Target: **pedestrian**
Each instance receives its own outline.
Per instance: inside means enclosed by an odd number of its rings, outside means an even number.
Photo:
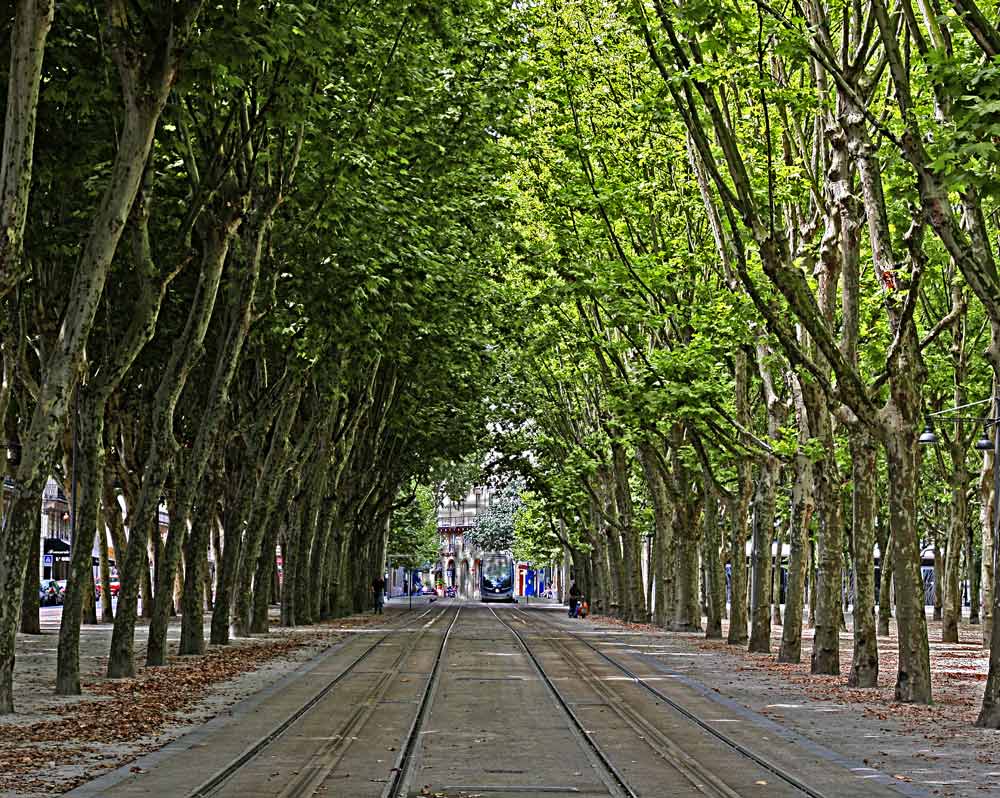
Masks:
[[[372,580],[372,587],[374,595],[374,614],[383,614],[383,604],[385,585],[384,579],[379,574]]]
[[[569,617],[576,617],[581,594],[581,592],[575,581],[572,581],[569,593]]]

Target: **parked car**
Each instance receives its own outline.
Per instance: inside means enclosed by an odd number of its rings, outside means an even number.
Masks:
[[[421,588],[420,595],[436,595],[436,592],[433,587],[429,585],[426,585]]]
[[[117,578],[110,580],[110,591],[112,598],[117,598],[120,590],[120,582]],[[100,600],[102,589],[101,581],[95,582],[95,596],[97,600]]]
[[[56,580],[45,580],[41,582],[39,589],[39,601],[42,606],[47,606],[62,605],[64,597],[64,590]]]

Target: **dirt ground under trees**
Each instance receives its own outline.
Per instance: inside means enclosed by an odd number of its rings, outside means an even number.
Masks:
[[[803,629],[802,664],[795,665],[776,663],[782,627],[772,627],[772,655],[749,654],[744,647],[725,644],[728,623],[724,621],[723,640],[706,640],[701,633],[666,633],[659,628],[595,617],[592,625],[609,632],[617,628],[638,634],[625,644],[645,649],[645,660],[701,684],[725,701],[731,701],[838,755],[847,767],[876,769],[896,779],[903,794],[966,797],[1000,793],[1000,731],[978,729],[973,726],[982,698],[988,667],[988,650],[982,648],[982,627],[962,623],[959,644],[940,644],[941,622],[928,621],[934,702],[930,707],[894,703],[893,694],[897,666],[895,621],[891,626],[891,637],[878,639],[880,664],[878,688],[866,690],[846,687],[853,647],[850,631],[841,634],[841,676],[813,676],[808,672],[814,630]]]
[[[171,742],[242,699],[269,686],[356,629],[386,622],[386,616],[355,616],[312,627],[289,629],[273,626],[270,635],[236,641],[229,647],[210,646],[205,656],[171,657],[166,668],[138,667],[135,679],[109,680],[104,678],[111,633],[111,625],[83,626],[81,636],[81,673],[84,695],[64,698],[53,694],[59,618],[58,609],[42,609],[42,635],[34,636],[18,634],[15,676],[16,714],[0,718],[0,796],[21,798],[57,795]],[[136,661],[140,667],[145,653],[146,621],[136,628]],[[176,650],[180,620],[174,620],[169,628],[170,650]]]

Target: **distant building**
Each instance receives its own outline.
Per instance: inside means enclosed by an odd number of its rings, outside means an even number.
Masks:
[[[439,548],[440,556],[434,576],[446,587],[454,586],[460,595],[470,599],[478,597],[478,577],[481,560],[481,552],[473,546],[465,542],[466,533],[474,527],[476,518],[492,504],[493,494],[489,487],[475,485],[464,498],[456,501],[446,497],[440,503],[437,514],[437,523],[440,540]]]
[[[71,558],[73,529],[71,501],[57,481],[50,477],[44,486],[41,505],[39,558],[37,574],[40,580],[64,580],[68,578]],[[14,498],[15,484],[11,477],[5,476],[3,480],[3,500],[0,504],[0,522],[2,522]],[[157,512],[161,539],[165,538],[169,529],[169,515],[162,505]],[[108,533],[108,555],[113,578],[118,576],[116,568],[117,555]],[[95,536],[92,546],[92,564],[95,570],[95,580],[99,578],[97,570],[100,556],[98,536]],[[209,572],[214,574],[214,552],[209,550]],[[124,513],[124,500],[119,498]]]

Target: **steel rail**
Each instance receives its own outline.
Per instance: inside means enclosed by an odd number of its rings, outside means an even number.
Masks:
[[[579,656],[559,639],[548,641],[571,667],[578,677],[585,682],[624,723],[635,732],[641,741],[690,783],[693,788],[700,793],[725,798],[740,798],[739,792],[725,782],[702,762],[681,748],[666,734],[635,709],[622,700],[604,682]]]
[[[631,788],[621,773],[613,764],[585,727],[580,719],[545,672],[537,658],[520,633],[504,620],[491,608],[488,608],[495,618],[513,634],[528,657],[543,683],[561,708],[570,719],[574,727],[611,778],[612,784],[607,784],[611,793],[619,792],[630,798],[639,798],[638,794]]]
[[[450,625],[443,636],[429,677],[422,693],[418,710],[411,724],[392,770],[393,775],[381,794],[381,798],[394,798],[405,795],[411,778],[414,760],[413,755],[416,751],[420,729],[422,728],[427,716],[440,679],[440,666],[449,640],[462,609],[460,604]]]
[[[394,632],[401,630],[425,617],[436,608],[432,606],[412,619],[407,619],[379,638],[352,661],[319,691],[303,704],[276,727],[253,743],[230,762],[186,795],[186,798],[206,798],[215,792],[238,771],[283,734],[290,727],[312,709],[332,691],[335,686],[345,678]]]
[[[823,794],[805,784],[783,768],[773,763],[707,723],[680,703],[651,685],[647,681],[627,667],[611,657],[578,634],[550,622],[546,621],[550,627],[570,636],[587,647],[611,665],[620,671],[651,694],[662,701],[683,716],[735,751],[771,773],[795,789],[813,798],[827,798]]]
[[[378,704],[402,669],[403,663],[416,652],[416,647],[436,622],[444,616],[442,611],[419,629],[417,638],[400,647],[400,651],[394,660],[379,676],[363,697],[359,698],[353,712],[340,724],[338,733],[331,735],[332,739],[313,752],[307,761],[297,767],[294,779],[276,794],[274,798],[297,798],[315,795],[318,789],[340,763],[361,731],[376,712]]]

